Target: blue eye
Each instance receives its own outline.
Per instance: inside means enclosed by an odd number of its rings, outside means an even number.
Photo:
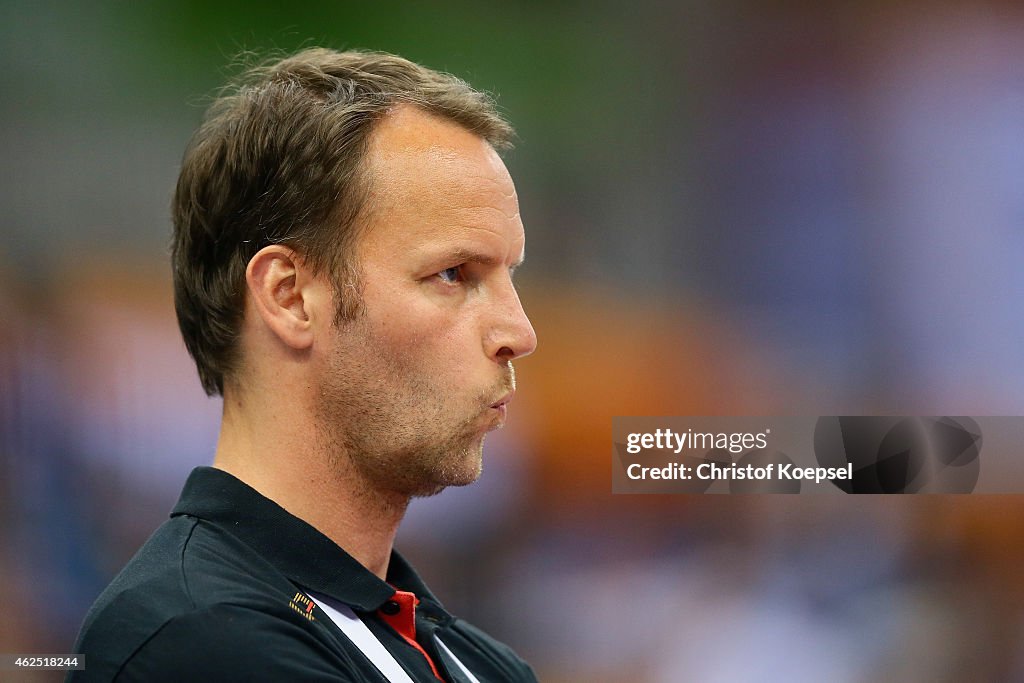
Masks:
[[[449,284],[455,284],[461,281],[461,272],[460,267],[452,267],[439,272],[438,275],[443,281]]]

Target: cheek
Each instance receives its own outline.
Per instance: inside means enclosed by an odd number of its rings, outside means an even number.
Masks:
[[[450,316],[432,307],[408,305],[391,308],[370,321],[372,337],[392,348],[401,348],[411,351],[421,348],[449,344],[459,336]]]
[[[431,320],[411,333],[407,339],[409,352],[417,357],[422,364],[436,368],[440,371],[462,368],[474,357],[473,352],[480,344],[474,345],[470,326],[453,321],[443,316],[434,316]]]
[[[408,289],[395,289],[380,292],[379,305],[367,305],[367,319],[374,335],[392,346],[447,348],[459,345],[466,346],[473,334],[473,315],[464,302],[425,295],[416,285]]]
[[[479,329],[479,311],[474,309],[481,304],[464,297],[436,295],[420,283],[400,284],[386,283],[379,281],[367,284],[365,292],[365,316],[368,352],[385,354],[405,367],[416,366],[432,375],[436,381],[446,384],[459,378],[450,379],[444,375],[455,375],[458,370],[468,367],[482,356],[482,342]]]
[[[470,388],[480,383],[480,379],[475,375],[479,373],[479,342],[475,342],[468,325],[456,323],[442,316],[433,318],[430,325],[418,331],[417,335],[407,348],[406,359],[417,367],[417,373],[431,384],[445,391],[450,400],[454,400]]]

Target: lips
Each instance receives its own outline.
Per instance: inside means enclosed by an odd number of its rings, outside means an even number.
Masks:
[[[515,393],[515,389],[507,393],[501,398],[497,401],[491,404],[491,408],[504,410],[505,406],[511,401]]]
[[[488,429],[497,429],[504,425],[507,413],[507,405],[512,399],[515,392],[512,390],[490,405],[487,413],[493,416],[493,422]]]

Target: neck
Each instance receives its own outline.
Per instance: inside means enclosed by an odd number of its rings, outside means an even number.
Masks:
[[[396,532],[409,502],[408,496],[388,491],[380,491],[371,486],[352,464],[348,454],[330,453],[317,439],[309,437],[311,425],[302,417],[282,415],[279,408],[266,415],[230,395],[225,396],[223,421],[213,466],[233,475],[325,535],[378,577],[385,578]]]

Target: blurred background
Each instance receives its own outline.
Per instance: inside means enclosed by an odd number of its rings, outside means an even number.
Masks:
[[[1024,409],[1024,268],[1024,6],[1017,2],[761,2],[729,0],[480,3],[209,2],[83,3],[3,1],[0,11],[0,653],[68,653],[92,600],[169,512],[191,467],[211,462],[221,404],[205,397],[178,334],[170,298],[168,207],[181,153],[238,52],[319,44],[387,50],[454,74],[495,93],[521,138],[506,160],[517,183],[529,244],[520,292],[540,338],[538,353],[519,364],[520,390],[506,429],[489,437],[480,483],[414,503],[398,543],[453,612],[475,621],[526,656],[544,682],[807,681],[1024,681],[1024,501],[1019,497],[613,496],[609,493],[612,415],[1020,415]]]

